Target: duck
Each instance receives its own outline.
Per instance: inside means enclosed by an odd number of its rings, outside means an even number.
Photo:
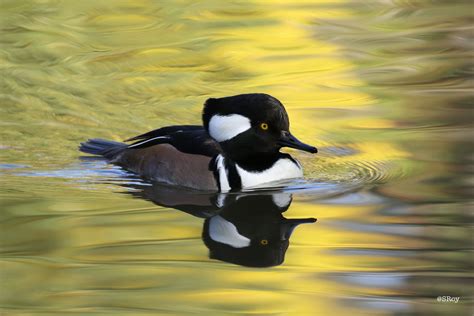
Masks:
[[[209,250],[208,255],[210,259],[248,267],[270,267],[280,265],[284,262],[286,252],[290,244],[290,238],[297,227],[303,224],[317,223],[317,218],[286,218],[283,214],[288,211],[293,199],[292,192],[275,189],[262,190],[247,192],[224,193],[218,192],[204,192],[192,190],[183,190],[176,186],[167,185],[155,182],[150,185],[145,185],[134,182],[118,184],[128,190],[120,192],[150,201],[159,206],[177,210],[203,220],[201,238],[204,244]]]
[[[317,218],[287,218],[282,215],[289,207],[292,201],[292,194],[284,191],[278,192],[267,192],[263,194],[236,193],[235,196],[227,195],[223,205],[218,214],[205,219],[203,226],[202,239],[209,251],[209,258],[248,267],[270,267],[280,265],[284,262],[286,252],[290,244],[290,238],[297,227],[302,224],[316,223]]]
[[[217,98],[210,98],[205,102],[202,113],[202,125],[178,125],[162,127],[120,142],[96,138],[90,139],[80,144],[79,148],[81,152],[105,158],[110,163],[137,174],[144,179],[197,190],[225,192],[237,191],[260,187],[271,187],[281,181],[303,177],[303,169],[300,163],[289,154],[280,151],[284,146],[311,153],[317,153],[317,148],[302,142],[292,135],[289,129],[289,117],[282,103],[274,97],[263,93],[251,93]]]

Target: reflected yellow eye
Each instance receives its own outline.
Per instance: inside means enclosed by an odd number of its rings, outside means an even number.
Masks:
[[[260,244],[263,245],[268,245],[268,240],[264,239],[260,241]]]
[[[261,123],[260,126],[261,129],[264,130],[268,130],[268,126],[269,127],[267,123]]]

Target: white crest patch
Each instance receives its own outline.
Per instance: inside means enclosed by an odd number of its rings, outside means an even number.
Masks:
[[[291,159],[286,158],[282,158],[277,161],[269,168],[263,171],[255,172],[248,171],[242,168],[236,164],[236,168],[241,178],[242,188],[246,188],[253,187],[272,182],[282,180],[288,179],[299,178],[303,177],[303,173],[301,168],[298,163],[293,162]]]
[[[250,120],[246,117],[238,114],[232,114],[224,116],[219,115],[215,115],[210,119],[208,127],[210,136],[218,142],[222,142],[233,138],[239,134],[251,128]]]
[[[250,239],[242,235],[240,235],[235,225],[218,215],[211,218],[209,222],[209,235],[211,239],[218,242],[223,243],[235,248],[242,248],[246,247],[250,245]]]

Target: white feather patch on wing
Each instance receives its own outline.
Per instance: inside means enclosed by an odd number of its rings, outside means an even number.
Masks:
[[[210,136],[218,142],[222,142],[233,138],[239,134],[251,128],[250,120],[246,117],[238,114],[224,115],[215,115],[210,119],[208,128]]]
[[[128,146],[127,148],[132,148],[143,145],[144,144],[149,142],[154,141],[161,139],[169,139],[169,136],[160,136],[156,137],[144,140],[134,144]]]
[[[242,235],[240,235],[235,225],[218,215],[211,218],[209,224],[209,234],[210,238],[217,242],[223,243],[235,248],[242,248],[250,246],[250,239]]]

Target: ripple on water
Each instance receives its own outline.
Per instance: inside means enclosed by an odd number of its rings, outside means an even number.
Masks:
[[[28,165],[18,164],[12,164],[6,163],[4,164],[0,164],[0,169],[18,169],[29,168],[29,166]]]

